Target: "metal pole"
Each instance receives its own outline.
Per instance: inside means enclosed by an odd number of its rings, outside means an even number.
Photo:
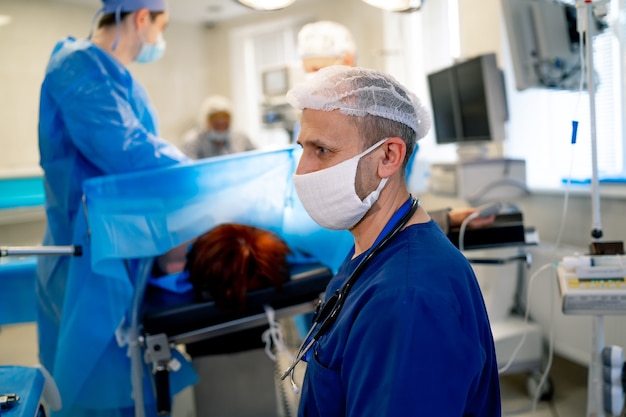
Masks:
[[[601,358],[601,354],[604,346],[603,316],[600,315],[592,317],[592,335],[590,360],[588,372],[588,390],[587,413],[587,417],[605,417],[603,390],[603,370]]]
[[[592,37],[594,24],[592,0],[585,0],[586,12],[585,17],[585,41],[586,55],[587,77],[587,85],[590,107],[591,154],[592,164],[591,192],[592,198],[592,228],[591,235],[594,240],[600,239],[603,235],[600,217],[600,206],[599,189],[597,155],[596,118],[595,93]]]
[[[40,256],[44,255],[48,256],[63,255],[82,256],[82,246],[20,246],[16,247],[6,246],[0,246],[0,257],[15,256],[25,256],[36,255]]]
[[[585,17],[585,45],[587,73],[587,87],[589,96],[590,112],[591,149],[592,169],[591,187],[592,207],[592,227],[591,236],[593,240],[599,240],[603,236],[600,215],[600,206],[598,172],[597,155],[596,118],[593,52],[593,36],[594,24],[592,0],[584,0],[586,10]],[[604,410],[602,386],[602,368],[600,357],[604,342],[603,327],[603,316],[593,316],[592,321],[592,335],[590,361],[588,371],[588,388],[587,417],[605,417]]]

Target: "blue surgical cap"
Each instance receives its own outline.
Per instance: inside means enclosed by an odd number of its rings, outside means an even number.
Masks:
[[[147,8],[150,11],[163,11],[167,10],[166,1],[164,0],[103,0],[102,14],[109,14],[114,13],[119,9],[120,12],[133,12],[143,8]]]

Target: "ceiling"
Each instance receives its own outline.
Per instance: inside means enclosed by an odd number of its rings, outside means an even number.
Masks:
[[[177,20],[190,21],[216,22],[256,12],[244,6],[235,0],[169,0],[169,6],[170,18]]]
[[[248,8],[242,5],[236,0],[168,0],[170,18],[174,20],[205,23],[210,23],[222,21],[248,14],[261,13]],[[61,3],[72,4],[88,7],[97,7],[101,4],[101,0],[53,0]],[[304,0],[295,0],[298,1],[306,1]]]

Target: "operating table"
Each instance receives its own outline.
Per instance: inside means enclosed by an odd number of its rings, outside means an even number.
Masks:
[[[265,311],[267,305],[275,311],[275,319],[288,317],[313,311],[328,282],[333,275],[329,268],[319,263],[291,265],[291,278],[278,291],[272,287],[251,292],[246,298],[246,307],[244,311],[226,313],[218,309],[213,301],[197,303],[193,301],[193,293],[178,294],[168,293],[160,289],[148,288],[144,301],[144,311],[142,317],[142,336],[146,359],[151,363],[157,397],[157,406],[159,415],[167,415],[171,410],[171,403],[169,387],[169,364],[172,358],[171,351],[175,345],[186,345],[194,354],[201,355],[212,349],[211,342],[219,349],[226,345],[233,346],[227,339],[234,334],[241,334],[248,339],[247,343],[262,343],[256,329],[263,331],[268,328],[268,321]]]

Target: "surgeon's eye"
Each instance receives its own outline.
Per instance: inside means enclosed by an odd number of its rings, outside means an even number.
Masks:
[[[324,156],[326,155],[331,151],[327,148],[326,148],[318,146],[317,148],[316,146],[316,154],[320,155],[318,156]]]

